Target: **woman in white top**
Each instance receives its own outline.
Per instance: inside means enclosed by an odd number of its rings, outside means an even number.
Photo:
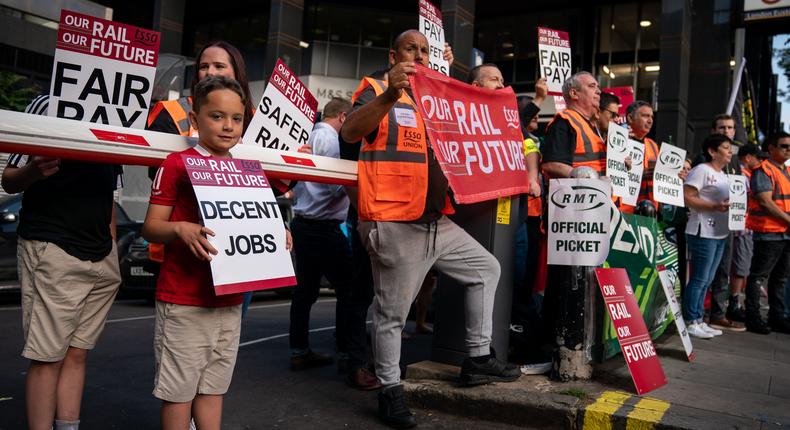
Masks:
[[[703,142],[703,153],[707,162],[695,167],[690,171],[684,185],[684,196],[686,207],[690,209],[690,214],[686,229],[687,246],[690,256],[690,279],[684,291],[682,300],[684,318],[688,324],[688,331],[691,336],[707,339],[722,334],[722,331],[711,328],[703,321],[705,295],[722,257],[728,233],[729,187],[728,177],[722,170],[732,159],[731,139],[723,135],[713,134]]]

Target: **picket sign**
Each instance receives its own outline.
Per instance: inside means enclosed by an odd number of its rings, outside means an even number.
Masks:
[[[138,130],[24,113],[0,110],[0,152],[59,157],[69,159],[131,165],[158,166],[168,154],[188,149],[197,143],[195,138],[144,130]],[[357,186],[357,162],[301,153],[281,153],[252,145],[240,144],[234,148],[234,153],[238,158],[258,160],[269,179],[293,179],[352,186]]]

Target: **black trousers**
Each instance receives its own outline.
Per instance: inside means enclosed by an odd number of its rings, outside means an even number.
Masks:
[[[349,208],[349,230],[353,260],[353,281],[348,306],[345,312],[346,324],[348,328],[347,347],[346,351],[349,355],[351,371],[365,366],[368,361],[367,342],[367,314],[374,298],[372,271],[370,257],[363,245],[357,227],[357,218],[353,208]]]
[[[296,260],[296,272],[297,284],[294,290],[290,312],[290,321],[289,340],[291,349],[309,349],[309,324],[311,308],[318,298],[322,275],[326,278],[335,290],[337,299],[336,308],[336,344],[338,352],[347,352],[349,330],[346,315],[353,283],[353,264],[351,250],[347,239],[340,229],[340,222],[334,221],[313,220],[297,217],[290,224]]]
[[[748,319],[755,319],[760,317],[760,287],[767,285],[769,308],[769,322],[776,322],[785,319],[784,289],[790,270],[790,240],[780,240],[776,241],[764,240],[754,240],[754,252],[752,260],[751,271],[746,284],[746,313]]]

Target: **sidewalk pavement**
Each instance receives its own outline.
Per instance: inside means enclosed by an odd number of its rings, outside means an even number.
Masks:
[[[515,382],[468,388],[458,386],[456,380],[459,369],[455,367],[426,361],[409,365],[406,376],[405,387],[411,405],[491,421],[528,426],[532,428],[599,429],[777,429],[790,427],[790,335],[772,333],[768,335],[726,332],[723,336],[708,340],[692,339],[696,356],[695,361],[689,364],[677,334],[665,335],[656,342],[656,348],[669,384],[642,396],[637,395],[624,360],[620,355],[596,366],[593,381],[563,383],[551,381],[545,376],[523,376]]]

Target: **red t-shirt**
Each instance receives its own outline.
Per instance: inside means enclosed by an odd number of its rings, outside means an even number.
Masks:
[[[237,305],[243,302],[243,294],[215,295],[212,276],[209,262],[197,259],[182,240],[176,239],[165,245],[164,261],[161,266],[156,289],[156,299],[164,302],[205,307],[220,307]],[[194,155],[208,157],[208,153],[200,147],[194,147],[181,152],[170,154],[161,165],[153,181],[150,204],[154,204],[173,207],[169,221],[183,221],[200,224],[197,200],[182,159],[182,154]]]

